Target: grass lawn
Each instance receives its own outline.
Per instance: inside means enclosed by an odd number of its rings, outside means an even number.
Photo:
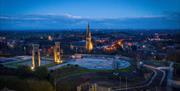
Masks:
[[[26,65],[22,63],[30,62],[26,64],[27,66],[27,64],[30,65],[31,65],[31,60],[17,60],[19,61],[8,62],[3,64],[4,66],[12,68],[16,68],[21,65],[22,65]],[[52,62],[48,62],[50,63],[44,64],[41,65],[45,65],[47,67],[55,66],[56,64]]]
[[[54,63],[50,63],[45,65],[47,67],[51,67],[56,65],[58,65]]]
[[[132,72],[134,70],[132,66],[128,66],[130,67],[119,69],[118,68],[117,72]]]
[[[56,78],[57,86],[57,91],[72,91],[76,90],[76,87],[83,83],[91,81],[106,81],[104,80],[114,82],[119,80],[119,77],[117,77],[112,74],[115,71],[111,70],[93,70],[77,67],[76,67],[73,65],[70,66],[66,66],[58,69],[57,70],[52,72],[53,76],[57,77]],[[134,84],[142,80],[144,80],[143,78],[139,78],[135,77],[133,78],[129,80],[128,79],[129,83],[130,84]],[[132,73],[129,73],[133,71],[133,67],[130,67],[126,68],[117,70],[120,72],[128,72],[126,73],[130,74]],[[122,79],[123,81],[126,81],[124,80],[123,79],[125,79],[125,75],[124,78],[122,75]]]
[[[53,75],[57,78],[63,79],[63,78],[71,76],[78,75],[86,73],[96,72],[98,70],[91,70],[78,67],[72,67],[74,66],[68,67],[64,66],[66,67],[62,67],[58,69],[54,72],[53,71]]]

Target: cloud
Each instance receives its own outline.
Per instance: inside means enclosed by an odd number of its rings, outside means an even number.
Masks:
[[[76,16],[66,13],[64,14],[59,15],[55,14],[50,14],[42,15],[38,14],[36,15],[21,15],[7,16],[2,16],[1,14],[0,19],[1,20],[32,20],[36,21],[41,20],[49,20],[58,19],[56,20],[64,18],[77,19],[84,19],[80,16]]]
[[[69,14],[65,13],[67,14],[57,15],[53,14],[49,15],[28,15],[10,16],[0,16],[0,23],[1,29],[38,29],[66,29],[81,28],[85,28],[88,20],[89,23],[90,21],[91,27],[92,28],[101,28],[105,29],[109,28],[118,29],[180,29],[180,24],[176,19],[178,18],[167,16],[147,16],[128,18],[123,18],[105,19],[101,19],[85,18],[80,16],[76,16]]]
[[[10,17],[4,16],[0,16],[0,19],[10,19]]]
[[[0,16],[0,20],[37,20],[35,21],[41,20],[45,20],[45,18],[43,18],[35,16]]]
[[[81,16],[75,16],[68,13],[67,13],[63,14],[63,15],[69,18],[79,19],[83,19],[82,18]]]

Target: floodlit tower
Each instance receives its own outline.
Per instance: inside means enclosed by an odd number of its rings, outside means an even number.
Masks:
[[[89,22],[86,30],[86,49],[89,54],[93,49],[92,37],[91,34],[89,26]]]
[[[39,45],[40,44],[33,44],[32,47],[33,47],[32,54],[32,64],[31,69],[35,69],[36,67],[40,66],[41,62],[40,54]]]
[[[60,52],[60,42],[55,42],[54,51],[54,62],[60,64],[58,63],[62,63]]]

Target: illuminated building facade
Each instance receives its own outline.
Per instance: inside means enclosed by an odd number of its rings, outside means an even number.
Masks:
[[[57,63],[62,63],[60,52],[60,42],[55,42],[54,51],[54,62]]]
[[[31,69],[35,69],[36,67],[40,66],[41,62],[40,52],[39,48],[39,44],[33,44],[32,47],[33,47],[32,54],[32,64]]]
[[[88,53],[92,52],[93,48],[92,38],[89,26],[89,23],[86,30],[86,49]]]
[[[120,48],[123,48],[123,43],[124,45],[123,41],[125,40],[121,39],[119,40],[118,40],[112,43],[111,45],[107,46],[104,47],[104,51],[111,53],[116,51]]]

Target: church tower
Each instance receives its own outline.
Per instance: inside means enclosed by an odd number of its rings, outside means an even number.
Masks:
[[[86,30],[86,49],[88,53],[92,52],[93,48],[92,38],[89,26],[89,22]]]

